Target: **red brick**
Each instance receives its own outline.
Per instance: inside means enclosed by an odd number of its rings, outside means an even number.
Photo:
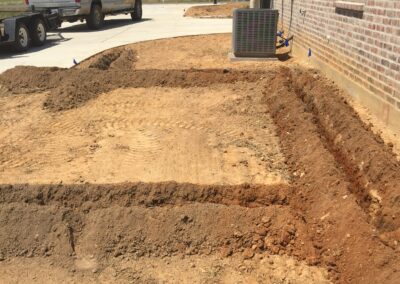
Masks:
[[[314,1],[294,1],[293,24],[292,28],[295,38],[295,42],[308,49],[309,47],[314,50],[314,55],[327,62],[346,75],[351,77],[355,80],[361,82],[374,93],[389,102],[395,104],[399,107],[399,95],[395,88],[400,88],[396,83],[400,81],[400,1],[371,0],[361,1],[365,3],[363,20],[336,14],[332,0],[316,0]],[[284,13],[284,23],[288,24],[290,16],[290,1],[276,0],[274,6],[280,9],[283,1],[285,6]],[[300,8],[307,11],[306,17],[301,16],[298,12]],[[330,35],[329,44],[326,39],[326,35]]]

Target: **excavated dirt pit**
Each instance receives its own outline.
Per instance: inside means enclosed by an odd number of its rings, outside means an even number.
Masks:
[[[146,42],[114,49],[95,56],[72,69],[18,67],[0,74],[0,227],[0,274],[4,283],[26,282],[216,283],[396,283],[400,277],[399,265],[400,217],[400,164],[390,145],[372,131],[372,126],[363,122],[337,87],[314,70],[305,69],[292,60],[274,63],[229,63],[226,57],[229,47],[229,35],[211,35]]]

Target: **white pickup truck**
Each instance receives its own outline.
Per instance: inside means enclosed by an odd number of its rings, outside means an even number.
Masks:
[[[131,14],[132,20],[137,21],[141,20],[142,16],[142,0],[25,0],[29,6],[34,7],[35,10],[53,9],[57,9],[61,19],[71,22],[81,20],[85,20],[90,29],[98,29],[102,27],[105,15],[110,14],[114,15],[122,13]]]
[[[126,14],[130,13],[133,21],[139,21],[142,17],[142,0],[0,0],[0,46],[5,45],[12,45],[18,51],[25,51],[29,49],[31,45],[39,46],[45,44],[47,31],[59,27],[63,21],[73,22],[81,20],[85,20],[90,29],[100,29],[104,22],[105,15],[122,13]]]

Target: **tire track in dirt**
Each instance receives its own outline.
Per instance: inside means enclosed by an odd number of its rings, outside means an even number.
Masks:
[[[68,160],[68,156],[66,154],[67,150],[60,146],[60,142],[50,136],[34,137],[26,136],[16,140],[10,140],[7,145],[0,147],[0,152],[5,159],[0,159],[0,165],[8,169],[12,169],[25,168],[25,171],[30,171],[46,163],[46,157],[51,158],[51,160],[54,165],[58,165],[64,163]],[[64,145],[73,144],[76,138],[73,136],[63,135],[63,141]],[[19,145],[23,144],[23,147],[17,147],[13,144]]]
[[[7,88],[1,84],[0,85],[0,97],[3,96],[4,96],[9,92]]]
[[[144,129],[137,131],[127,131],[121,141],[116,145],[114,147],[119,150],[124,152],[127,156],[123,157],[122,164],[128,168],[130,165],[137,164],[149,165],[158,157],[163,150],[163,148],[160,142],[166,139],[160,135],[158,131],[153,131],[150,129]]]
[[[176,180],[180,182],[238,184],[246,182],[267,183],[284,183],[287,177],[282,155],[277,147],[277,138],[272,129],[271,119],[253,100],[259,100],[261,93],[243,101],[241,93],[249,90],[254,85],[244,86],[240,83],[226,90],[225,86],[183,89],[175,88],[125,89],[105,94],[78,109],[57,113],[42,112],[39,99],[35,108],[24,102],[34,95],[22,96],[15,100],[26,105],[20,110],[26,113],[33,112],[38,114],[34,121],[27,119],[26,132],[21,130],[20,123],[15,126],[17,130],[2,138],[3,150],[1,155],[6,163],[1,165],[1,179],[6,182],[12,182],[12,176],[19,176],[19,180],[29,180],[37,182],[80,182],[87,181],[99,183],[130,181],[155,181]],[[14,150],[8,145],[15,145],[19,150]],[[63,141],[62,145],[55,141]]]

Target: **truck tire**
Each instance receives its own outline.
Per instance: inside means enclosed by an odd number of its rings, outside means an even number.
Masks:
[[[131,17],[133,21],[140,21],[142,18],[142,1],[140,0],[136,0],[135,3],[134,10],[131,14]]]
[[[26,25],[22,23],[18,23],[16,29],[15,40],[14,44],[14,48],[19,52],[27,51],[30,47],[31,42],[29,34],[29,31]]]
[[[31,34],[32,44],[36,46],[41,46],[46,42],[47,36],[47,30],[46,25],[42,19],[38,18],[33,23],[31,27]]]
[[[86,19],[86,22],[89,28],[93,30],[97,30],[101,28],[103,26],[104,22],[104,15],[102,11],[102,7],[98,4],[93,4],[89,15]]]

